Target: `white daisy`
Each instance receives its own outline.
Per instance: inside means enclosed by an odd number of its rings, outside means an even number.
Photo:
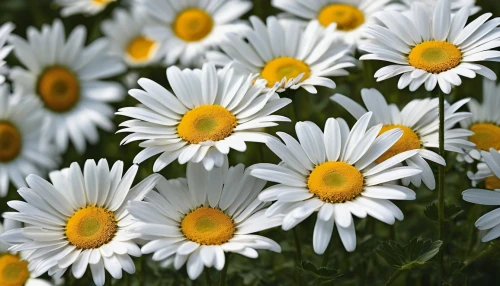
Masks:
[[[10,22],[3,24],[0,28],[0,67],[4,67],[6,63],[4,60],[6,58],[13,48],[14,47],[10,45],[6,45],[7,40],[10,35],[10,34],[14,29],[14,25]],[[1,74],[0,72],[0,84],[4,82],[5,81],[5,77],[2,72]]]
[[[394,11],[390,12],[381,12],[376,16],[383,24],[374,25],[366,29],[366,34],[371,38],[361,45],[359,49],[366,50],[369,54],[361,56],[361,60],[378,60],[390,62],[395,64],[380,68],[374,75],[378,82],[402,74],[399,80],[398,88],[403,89],[409,86],[411,91],[415,91],[424,84],[428,91],[434,90],[437,84],[444,93],[449,94],[452,87],[461,85],[462,81],[460,76],[472,78],[479,74],[491,79],[496,79],[495,73],[488,68],[476,63],[482,61],[500,61],[500,51],[491,50],[500,46],[500,33],[496,28],[500,23],[500,18],[496,18],[486,22],[492,15],[491,13],[484,14],[465,26],[470,13],[470,8],[466,6],[461,9],[452,17],[449,0],[439,0],[433,14],[429,14],[421,3],[413,3],[411,12],[406,15]]]
[[[355,59],[351,57],[351,48],[342,42],[337,41],[334,36],[335,24],[330,25],[326,30],[322,28],[318,21],[311,21],[305,28],[299,21],[279,20],[274,17],[267,17],[267,26],[256,16],[249,17],[254,29],[245,33],[243,38],[234,34],[227,34],[225,40],[220,46],[237,71],[247,74],[252,73],[259,73],[261,78],[266,80],[270,89],[277,83],[280,83],[280,92],[290,88],[297,89],[301,87],[312,93],[317,93],[315,86],[324,86],[332,89],[336,87],[335,82],[327,77],[338,76],[344,76],[349,74],[344,68],[355,66]],[[207,53],[207,59],[218,64],[225,63],[221,58],[220,52]]]
[[[218,270],[223,270],[225,263],[225,252],[237,253],[250,258],[258,258],[257,250],[269,250],[281,253],[281,247],[273,240],[253,233],[281,225],[284,216],[277,216],[270,219],[265,217],[267,204],[256,199],[267,182],[251,177],[242,164],[229,168],[226,159],[222,167],[207,171],[202,164],[187,163],[187,179],[160,180],[156,186],[157,192],[150,192],[146,197],[144,202],[131,202],[128,208],[134,219],[139,220],[131,231],[138,233],[141,238],[150,241],[141,248],[143,254],[153,253],[153,260],[160,261],[163,267],[172,265],[179,270],[185,263],[189,277],[194,280],[200,275],[205,267],[214,267]]]
[[[469,7],[471,10],[471,15],[475,14],[481,10],[481,7],[474,5],[476,4],[476,0],[451,0],[451,7],[452,13],[454,13],[458,12],[461,8],[465,7]],[[438,1],[439,0],[402,0],[402,4],[394,4],[397,5],[401,5],[403,9],[411,9],[412,2],[413,3],[421,3],[425,9],[426,8],[431,14],[435,8]]]
[[[409,150],[419,150],[416,155],[405,160],[407,165],[420,168],[423,173],[403,180],[403,184],[407,185],[411,182],[416,186],[420,186],[422,181],[431,190],[435,189],[436,184],[433,171],[425,159],[442,165],[446,165],[445,159],[430,149],[439,147],[439,98],[431,99],[413,100],[401,110],[394,104],[388,105],[383,95],[377,89],[363,89],[361,93],[366,109],[348,97],[336,93],[331,99],[342,106],[357,119],[361,118],[368,110],[374,113],[369,126],[383,124],[380,134],[399,127],[403,132],[403,137],[385,153],[376,160],[379,163],[393,156]],[[474,144],[466,140],[474,133],[466,129],[452,128],[459,122],[472,116],[469,112],[456,112],[461,107],[470,99],[464,99],[452,105],[445,104],[445,150],[460,153],[473,148]]]
[[[277,133],[286,144],[277,139],[269,140],[267,145],[282,161],[280,165],[268,164],[259,164],[252,166],[250,174],[258,178],[278,183],[262,192],[258,198],[263,201],[277,201],[265,212],[268,217],[281,214],[285,215],[282,226],[283,230],[289,230],[318,210],[318,214],[313,236],[314,251],[318,254],[323,254],[329,243],[335,224],[346,251],[354,251],[356,244],[355,226],[352,215],[363,218],[369,215],[388,224],[393,224],[396,218],[401,221],[404,217],[401,210],[389,200],[415,200],[415,193],[408,188],[390,183],[396,180],[410,177],[420,173],[419,169],[411,167],[398,167],[401,162],[417,154],[416,150],[408,151],[394,156],[379,164],[375,164],[376,160],[389,149],[404,135],[400,129],[392,129],[379,136],[383,124],[376,125],[367,130],[372,114],[368,112],[356,123],[351,131],[343,119],[327,119],[324,135],[318,126],[311,122],[298,122],[296,128],[299,142],[286,133]]]
[[[24,94],[18,87],[11,96],[8,84],[2,84],[0,87],[0,197],[5,197],[9,189],[9,182],[11,182],[18,188],[26,186],[25,177],[30,174],[45,175],[47,171],[51,171],[57,167],[60,161],[60,156],[55,147],[46,140],[46,130],[50,127],[50,123],[44,113],[42,104],[36,97]]]
[[[89,265],[95,285],[103,285],[105,281],[105,268],[115,280],[122,278],[122,269],[132,275],[135,271],[135,266],[130,256],[141,256],[140,248],[134,243],[128,231],[133,223],[126,208],[127,201],[141,200],[155,185],[160,175],[152,175],[130,189],[138,169],[137,165],[132,166],[122,177],[123,165],[122,161],[117,161],[110,170],[106,159],[101,159],[97,165],[94,160],[88,160],[85,164],[83,173],[78,164],[74,163],[68,168],[50,173],[52,184],[35,175],[30,175],[26,179],[30,188],[22,188],[17,192],[27,201],[9,201],[8,205],[19,212],[6,212],[3,217],[27,223],[26,227],[6,232],[0,237],[3,241],[13,244],[10,251],[33,251],[25,258],[29,263],[29,270],[38,276],[48,271],[49,275],[59,277],[71,266],[73,276],[78,279],[82,277]]]
[[[61,14],[63,17],[67,17],[76,14],[93,15],[97,14],[101,12],[111,3],[117,0],[54,0],[54,3],[62,7]]]
[[[14,83],[22,87],[28,93],[39,95],[44,103],[46,113],[51,119],[53,125],[52,129],[56,145],[61,152],[66,151],[70,139],[79,153],[84,152],[87,140],[94,145],[99,139],[97,127],[110,131],[115,127],[110,119],[115,111],[107,103],[121,100],[125,95],[124,89],[119,83],[102,81],[102,79],[114,76],[125,70],[125,66],[118,57],[108,55],[108,42],[104,39],[98,39],[85,48],[86,29],[82,26],[75,28],[65,42],[65,34],[63,25],[59,20],[55,20],[52,26],[44,25],[41,32],[32,27],[27,29],[28,41],[13,35],[9,41],[14,45],[14,53],[26,69],[18,67],[13,68],[10,76]]]
[[[246,29],[246,25],[238,23],[238,19],[252,8],[252,1],[242,0],[226,0],[208,1],[202,0],[180,1],[158,0],[150,0],[138,4],[143,5],[150,18],[158,23],[146,28],[146,33],[151,37],[162,44],[160,50],[161,56],[165,58],[166,65],[172,65],[179,61],[182,66],[197,66],[201,64],[202,57],[206,51],[217,46],[224,35],[229,32],[241,33],[242,29]]]
[[[273,90],[263,94],[266,85],[265,81],[256,80],[254,76],[237,75],[230,66],[218,71],[210,64],[205,64],[201,70],[180,69],[174,66],[167,69],[167,77],[175,95],[156,83],[148,79],[141,79],[137,82],[144,90],[131,89],[128,93],[143,104],[138,106],[122,108],[116,113],[135,119],[124,122],[119,126],[127,127],[119,131],[132,133],[123,140],[122,144],[145,139],[139,146],[146,148],[134,158],[134,163],[140,163],[149,158],[161,153],[153,167],[153,172],[158,172],[175,160],[182,164],[191,161],[195,163],[202,162],[209,171],[214,166],[221,167],[225,156],[231,148],[242,152],[246,150],[246,142],[264,142],[270,136],[265,133],[257,131],[265,127],[276,126],[278,121],[291,121],[283,116],[271,115],[292,101],[285,98],[280,99]]]

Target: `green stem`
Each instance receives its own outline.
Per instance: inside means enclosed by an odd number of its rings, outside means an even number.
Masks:
[[[333,236],[332,236],[330,241],[324,254],[323,255],[321,267],[325,267],[326,268],[328,264],[330,252],[330,249],[333,243],[332,244],[333,238]],[[316,284],[317,286],[321,285],[321,279],[318,278],[316,282]],[[331,280],[329,285],[333,285],[333,281],[332,283]]]
[[[210,276],[209,269],[207,268],[205,269],[205,273],[206,285],[208,286],[212,286],[212,281]]]
[[[301,246],[300,241],[297,230],[297,227],[294,227],[292,230],[294,237],[296,249],[296,266],[299,266],[302,260]],[[296,271],[296,275],[297,285],[302,285],[301,276],[300,271]]]
[[[226,284],[227,277],[227,273],[229,265],[229,260],[230,256],[229,252],[226,256],[226,261],[223,270],[221,271],[220,278],[220,286],[225,286]]]
[[[494,247],[489,246],[488,249],[484,250],[474,257],[465,261],[464,264],[460,270],[462,271],[469,266],[475,262],[485,257],[494,252]]]
[[[395,271],[386,283],[385,285],[387,286],[391,285],[403,270],[399,269],[396,271]]]
[[[445,200],[444,195],[445,166],[438,165],[438,226],[439,240],[444,241],[444,212]],[[444,111],[444,94],[437,86],[437,91],[439,98],[439,122],[440,120],[439,129],[439,155],[445,159],[444,138],[445,133],[444,126]],[[444,246],[439,253],[440,274],[439,276],[441,281],[443,280],[444,272]]]

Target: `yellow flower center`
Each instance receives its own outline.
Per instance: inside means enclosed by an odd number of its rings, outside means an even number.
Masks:
[[[500,189],[500,179],[495,176],[489,176],[491,177],[487,177],[485,181],[485,185],[486,189],[492,190],[499,189]]]
[[[310,192],[322,200],[329,203],[341,203],[352,200],[358,196],[359,196],[363,189],[363,177],[359,170],[349,164],[342,162],[327,162],[315,167],[308,179],[308,187]]]
[[[489,151],[491,147],[496,150],[500,150],[500,126],[490,123],[479,123],[471,126],[470,130],[474,132],[475,134],[469,137],[470,141],[476,144],[476,148],[485,151]]]
[[[394,156],[403,152],[418,149],[422,146],[419,138],[417,134],[411,129],[405,126],[399,125],[386,125],[382,127],[379,136],[384,133],[390,130],[397,128],[402,129],[403,133],[402,137],[388,150],[377,159],[376,162],[380,163]]]
[[[205,245],[219,245],[225,243],[234,236],[235,226],[231,218],[219,209],[207,207],[200,207],[185,216],[181,223],[181,227],[183,234],[190,240]]]
[[[203,39],[210,34],[213,28],[214,24],[213,20],[210,14],[205,11],[201,9],[195,8],[189,8],[180,13],[177,17],[173,23],[173,30],[176,35],[181,39],[188,42],[194,42],[199,41]]]
[[[350,31],[355,29],[362,25],[366,21],[363,12],[356,7],[351,5],[345,4],[332,4],[325,7],[319,12],[318,16],[318,20],[320,24],[326,27],[333,23],[337,23],[337,29],[343,31]]]
[[[7,162],[12,160],[16,158],[19,154],[21,150],[22,144],[22,139],[20,134],[18,130],[15,126],[8,122],[0,122],[0,162]]]
[[[156,42],[144,36],[139,36],[132,40],[129,44],[127,48],[127,55],[133,60],[139,62],[143,62],[149,60],[153,56],[157,46]]]
[[[19,256],[10,254],[4,254],[0,256],[0,285],[5,286],[22,286],[27,281],[29,277],[28,264],[26,261],[22,261]]]
[[[39,78],[37,86],[38,92],[44,102],[46,107],[56,112],[64,112],[73,108],[79,100],[80,94],[80,87],[79,82],[75,75],[66,68],[58,66],[54,66],[46,69]]]
[[[416,68],[424,70],[430,73],[437,74],[452,69],[460,64],[462,57],[462,52],[454,45],[450,43],[442,41],[428,41],[416,45],[411,51],[408,57],[410,66],[411,65]]]
[[[114,1],[115,0],[91,0],[92,2],[93,3],[97,5],[106,5]]]
[[[277,58],[270,61],[265,65],[261,73],[261,77],[268,81],[268,87],[274,87],[275,83],[281,81],[284,77],[288,80],[296,77],[303,73],[304,73],[303,77],[301,78],[301,82],[308,78],[311,73],[309,66],[305,63],[299,60],[293,58],[287,57],[280,57],[282,58]]]
[[[206,141],[218,141],[226,138],[233,132],[234,128],[237,124],[237,120],[235,116],[222,106],[216,105],[205,105],[194,108],[186,113],[181,120],[177,128],[179,136],[186,141],[192,144],[197,144]]]
[[[114,212],[113,212],[101,207],[88,206],[75,212],[71,218],[70,217],[66,225],[65,233],[70,243],[80,249],[92,249],[97,248],[111,241],[115,234],[118,227]]]

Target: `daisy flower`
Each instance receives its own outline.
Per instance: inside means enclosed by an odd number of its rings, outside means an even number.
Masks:
[[[18,59],[26,68],[17,67],[13,68],[10,76],[16,85],[20,86],[28,93],[38,95],[44,103],[44,111],[51,120],[53,134],[57,148],[62,152],[66,151],[70,139],[77,151],[81,153],[86,149],[86,141],[95,144],[99,139],[97,127],[110,131],[114,129],[114,125],[110,119],[115,111],[107,103],[121,100],[125,94],[123,87],[116,82],[106,82],[101,79],[114,76],[125,70],[125,66],[118,57],[108,55],[108,42],[103,39],[96,40],[89,47],[84,47],[86,36],[86,29],[82,26],[75,28],[66,41],[64,28],[60,20],[55,20],[52,26],[44,25],[41,32],[31,27],[27,29],[28,41],[14,35],[9,40],[14,46],[14,52]]]
[[[13,48],[14,47],[10,45],[6,45],[7,40],[10,35],[10,34],[14,29],[14,25],[10,22],[3,24],[0,28],[0,67],[4,67],[6,63],[4,60],[6,58]],[[5,81],[5,77],[2,72],[0,74],[0,84],[4,82]]]
[[[132,275],[135,271],[135,266],[130,256],[141,256],[140,249],[134,242],[127,230],[134,225],[126,208],[127,201],[140,200],[154,187],[159,177],[155,173],[130,189],[138,169],[137,165],[132,166],[123,176],[123,162],[117,161],[110,170],[106,160],[102,158],[96,166],[95,160],[87,160],[82,171],[77,163],[72,163],[70,167],[50,174],[52,184],[35,175],[31,175],[26,178],[29,188],[21,188],[18,192],[25,201],[9,201],[8,205],[19,212],[6,212],[3,217],[30,224],[26,227],[5,232],[0,238],[4,241],[13,244],[10,251],[21,251],[28,250],[32,252],[25,258],[29,263],[28,269],[38,276],[48,271],[49,275],[59,277],[71,266],[72,275],[78,279],[82,277],[89,265],[95,285],[103,285],[105,281],[105,268],[115,280],[122,278],[122,269]]]
[[[76,14],[93,15],[97,14],[101,12],[111,3],[117,0],[55,0],[54,3],[62,7],[61,14],[63,17],[67,17]]]
[[[122,144],[145,139],[139,146],[146,148],[135,156],[134,163],[138,164],[151,157],[161,153],[153,167],[153,172],[158,172],[175,160],[182,164],[191,161],[195,163],[203,162],[207,170],[222,166],[225,156],[232,149],[242,152],[246,150],[246,142],[264,142],[270,136],[258,130],[265,127],[276,126],[278,121],[290,121],[288,118],[272,114],[290,103],[291,99],[279,98],[273,90],[263,94],[266,85],[265,81],[255,79],[253,75],[245,76],[236,74],[232,68],[228,67],[218,71],[210,64],[204,64],[202,70],[180,69],[174,66],[167,69],[167,77],[174,94],[149,79],[141,79],[137,82],[144,90],[131,89],[128,93],[142,103],[142,106],[121,108],[117,114],[134,118],[121,124],[125,128],[119,131],[132,133],[123,140]]]
[[[488,68],[476,63],[483,61],[498,61],[500,57],[500,51],[491,50],[500,46],[500,35],[496,28],[500,23],[500,17],[486,22],[493,15],[489,13],[480,16],[466,26],[470,11],[468,6],[462,8],[452,18],[449,0],[439,0],[433,14],[428,13],[421,3],[413,3],[411,12],[407,15],[392,11],[380,12],[377,17],[383,24],[372,25],[365,30],[370,39],[361,45],[360,49],[370,53],[362,56],[360,60],[379,60],[394,63],[378,70],[374,75],[378,82],[401,74],[397,88],[403,89],[410,85],[410,90],[414,91],[424,84],[428,91],[434,90],[437,84],[445,94],[450,93],[452,87],[461,85],[462,81],[460,76],[472,78],[479,74],[491,79],[496,79],[495,73]]]
[[[267,204],[256,199],[266,182],[250,176],[242,164],[229,168],[225,159],[223,167],[207,171],[202,164],[187,163],[187,179],[160,180],[156,187],[157,191],[150,192],[142,202],[131,202],[128,208],[134,219],[138,221],[132,230],[149,242],[141,248],[143,254],[153,253],[153,260],[160,261],[163,268],[172,265],[178,270],[185,264],[189,276],[193,281],[200,275],[205,267],[214,267],[218,270],[223,270],[225,263],[225,252],[232,252],[251,258],[258,258],[257,250],[269,250],[281,253],[281,247],[273,240],[253,233],[281,225],[283,217],[279,216],[270,219],[265,217]]]
[[[150,25],[146,29],[146,33],[152,38],[161,43],[160,53],[167,65],[174,65],[178,60],[182,66],[192,66],[199,65],[203,56],[207,50],[217,46],[225,33],[232,32],[240,33],[247,26],[237,21],[240,17],[251,9],[253,5],[252,1],[242,0],[229,0],[207,1],[201,0],[183,1],[152,0],[139,3],[143,5],[149,17],[158,23]]]
[[[462,8],[465,7],[469,7],[471,10],[471,15],[475,14],[481,10],[481,7],[474,5],[476,4],[476,0],[451,0],[451,10],[453,14],[457,12]],[[413,3],[420,3],[430,12],[432,12],[434,8],[435,8],[438,1],[439,0],[402,0],[402,4],[401,4],[403,9],[411,9],[412,2]],[[399,4],[394,4],[397,5]]]
[[[407,165],[420,168],[423,172],[410,178],[403,179],[403,183],[407,186],[410,182],[419,187],[422,181],[431,190],[435,189],[436,184],[433,172],[426,160],[442,165],[446,165],[445,159],[430,149],[439,147],[439,98],[431,99],[413,100],[401,110],[394,104],[388,105],[383,95],[377,89],[363,89],[361,93],[366,109],[351,99],[340,94],[336,94],[330,98],[343,107],[357,119],[361,118],[367,111],[373,112],[373,116],[369,126],[383,124],[380,134],[396,128],[402,129],[403,135],[400,140],[375,161],[379,163],[405,151],[418,150],[416,155],[405,160]],[[474,144],[468,141],[468,137],[474,133],[465,129],[452,128],[459,122],[472,116],[469,112],[456,112],[470,99],[464,99],[450,106],[446,103],[445,112],[445,150],[462,153],[464,149],[469,150],[473,148]]]
[[[289,89],[297,89],[301,87],[311,93],[317,93],[315,86],[324,86],[332,89],[336,87],[335,82],[327,77],[336,76],[344,76],[349,74],[344,68],[355,66],[355,60],[350,56],[351,48],[347,45],[336,40],[333,34],[336,24],[330,25],[325,31],[317,21],[312,21],[305,27],[299,21],[279,20],[275,17],[267,17],[267,27],[256,15],[249,18],[254,29],[245,33],[244,38],[234,34],[228,34],[220,47],[228,56],[228,60],[232,61],[235,68],[239,72],[247,74],[252,73],[258,73],[262,79],[266,80],[269,88],[273,88],[277,82],[280,86],[279,92]],[[220,52],[207,53],[207,59],[215,63],[221,64],[221,57]]]
[[[278,183],[262,192],[258,198],[264,202],[276,201],[265,213],[271,219],[275,215],[284,215],[282,230],[289,230],[317,211],[318,213],[313,235],[313,249],[318,254],[323,254],[329,243],[335,224],[345,249],[350,252],[355,250],[356,244],[355,226],[352,215],[363,218],[369,215],[388,224],[393,224],[395,219],[402,220],[404,216],[400,209],[389,200],[415,200],[415,193],[408,188],[391,183],[396,180],[410,177],[419,174],[420,170],[412,167],[398,166],[403,161],[417,154],[417,149],[401,153],[376,165],[376,160],[393,146],[404,134],[400,129],[392,129],[378,136],[383,127],[381,123],[367,129],[373,113],[367,113],[359,119],[351,131],[344,120],[331,118],[327,120],[324,133],[313,122],[300,122],[295,125],[299,141],[284,132],[277,134],[286,144],[275,138],[268,140],[267,146],[283,161],[280,165],[268,164],[257,164],[250,167],[250,174],[258,178]]]
[[[0,197],[5,197],[9,189],[9,182],[11,182],[18,188],[26,186],[25,177],[30,174],[44,175],[48,171],[56,169],[60,161],[60,157],[55,147],[46,140],[46,132],[50,125],[50,123],[44,113],[41,102],[36,97],[24,94],[18,87],[11,96],[10,88],[6,83],[0,86]]]

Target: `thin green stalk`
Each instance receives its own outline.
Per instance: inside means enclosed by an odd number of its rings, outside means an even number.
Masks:
[[[396,271],[395,271],[386,283],[385,285],[387,286],[391,285],[403,270],[399,269]]]
[[[328,264],[330,252],[331,247],[333,243],[332,244],[333,238],[334,236],[332,235],[331,239],[324,254],[323,255],[321,267],[325,267],[326,268]],[[317,286],[321,285],[321,280],[318,278],[316,282],[316,284]],[[332,283],[331,280],[329,285],[333,285],[333,281]]]
[[[206,285],[211,286],[212,286],[212,281],[210,275],[209,270],[207,267],[205,270],[205,275]]]
[[[495,248],[491,246],[484,250],[474,257],[465,261],[464,264],[460,270],[461,271],[462,271],[469,266],[475,262],[493,253],[495,249]]]
[[[444,195],[445,166],[438,165],[438,226],[439,240],[444,241],[444,212],[445,200]],[[439,122],[440,120],[439,129],[439,155],[444,158],[445,157],[444,140],[444,111],[444,94],[437,86],[437,91],[439,98]],[[445,246],[439,253],[439,260],[440,268],[439,281],[442,281],[444,274],[444,252]]]
[[[296,266],[299,266],[302,260],[301,246],[300,241],[297,230],[297,227],[294,227],[292,230],[294,236],[296,251]],[[300,271],[296,271],[296,275],[297,285],[302,285],[301,276],[301,275]]]
[[[225,286],[227,281],[227,273],[229,265],[229,261],[230,255],[229,252],[226,256],[226,261],[223,270],[221,271],[220,278],[220,286]]]

